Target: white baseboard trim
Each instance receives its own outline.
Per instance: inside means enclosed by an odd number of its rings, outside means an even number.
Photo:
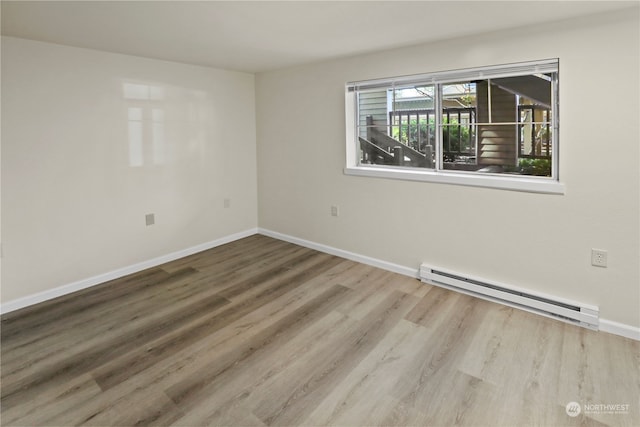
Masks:
[[[62,296],[134,273],[206,250],[246,237],[259,233],[257,228],[254,228],[236,233],[214,240],[135,264],[112,271],[84,279],[52,289],[9,301],[0,305],[0,314],[6,313]]]
[[[419,278],[419,270],[329,246],[262,228],[253,228],[208,242],[105,273],[45,291],[0,304],[0,315],[68,294],[156,266],[256,234],[260,234],[358,262],[414,278]],[[600,331],[640,341],[640,328],[600,318],[599,325]]]
[[[285,241],[333,255],[376,267],[393,272],[414,278],[419,278],[419,272],[417,268],[412,268],[389,262],[325,245],[262,228],[258,229],[259,234]]]
[[[350,260],[377,267],[386,270],[412,277],[419,278],[419,270],[358,254],[333,247],[262,228],[258,228],[259,234],[296,244],[330,254],[342,257]],[[640,341],[640,329],[632,326],[604,319],[599,319],[599,331],[605,332]]]
[[[640,342],[640,328],[604,319],[600,319],[599,328],[600,331],[609,333],[632,339]]]

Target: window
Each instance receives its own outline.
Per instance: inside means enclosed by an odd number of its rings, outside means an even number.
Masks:
[[[558,172],[558,59],[549,60],[348,83],[346,87],[347,137],[347,165],[345,172],[349,174],[417,180],[540,192],[563,193]]]

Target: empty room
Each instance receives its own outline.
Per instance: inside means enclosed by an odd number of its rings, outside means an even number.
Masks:
[[[1,1],[1,272],[1,426],[639,426],[640,416],[640,7],[639,1],[11,1]]]

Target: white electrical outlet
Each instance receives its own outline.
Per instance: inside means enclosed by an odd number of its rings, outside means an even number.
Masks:
[[[591,263],[593,266],[602,267],[607,267],[607,256],[608,254],[606,250],[592,249],[591,254]]]
[[[339,207],[336,205],[332,205],[331,208],[331,216],[335,216],[335,217],[339,216]]]

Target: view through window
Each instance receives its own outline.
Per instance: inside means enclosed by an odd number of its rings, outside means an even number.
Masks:
[[[445,72],[351,83],[347,85],[347,94],[354,106],[354,136],[347,146],[356,150],[355,167],[370,167],[388,170],[409,169],[419,172],[474,175],[481,174],[507,178],[532,177],[550,180],[558,180],[557,160],[558,60],[534,62]]]

